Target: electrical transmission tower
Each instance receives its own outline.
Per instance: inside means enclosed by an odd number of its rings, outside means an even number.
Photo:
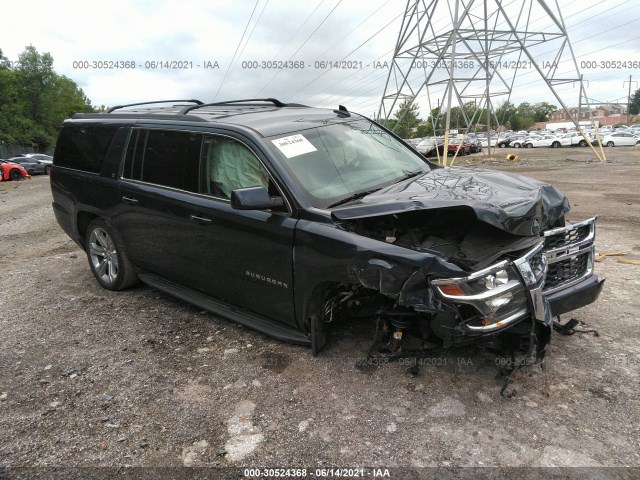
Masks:
[[[428,105],[432,127],[435,133],[444,133],[447,145],[451,121],[452,106],[458,107],[464,133],[481,123],[488,132],[503,121],[495,115],[499,99],[509,100],[517,77],[527,81],[525,85],[533,84],[542,79],[567,115],[580,130],[579,121],[591,120],[591,109],[557,1],[551,6],[543,0],[527,0],[511,2],[500,0],[462,0],[450,1],[428,0],[408,0],[377,117],[384,123],[388,122],[401,104],[419,101]],[[577,93],[578,110],[573,115],[562,97]],[[601,155],[596,152],[588,138],[583,136],[598,158],[604,159],[604,151],[600,148]],[[447,148],[443,162],[447,164]]]

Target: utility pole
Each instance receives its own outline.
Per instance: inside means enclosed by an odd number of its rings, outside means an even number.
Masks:
[[[633,76],[629,75],[629,80],[622,83],[624,88],[624,84],[629,83],[629,87],[627,101],[628,99],[627,106],[627,119],[626,123],[629,124],[630,122],[630,115],[631,95],[631,87],[632,83],[638,84],[637,83],[639,82],[635,81],[632,81],[632,77]]]
[[[579,119],[570,113],[560,90],[574,83],[580,84],[578,105],[591,109],[559,6],[545,0],[523,0],[519,2],[505,2],[501,0],[407,0],[404,14],[378,112],[378,118],[384,124],[395,112],[402,101],[412,102],[428,101],[428,111],[432,112],[431,99],[437,99],[446,111],[439,113],[445,116],[445,146],[448,139],[452,107],[457,103],[462,121],[461,133],[465,135],[473,129],[478,122],[477,113],[487,109],[486,125],[489,142],[492,123],[498,128],[500,124],[495,116],[495,97],[502,97],[509,101],[518,71],[527,69],[535,71],[579,130]],[[464,107],[469,101],[478,103],[473,115]],[[540,30],[531,28],[544,18],[549,25]],[[558,67],[567,60],[573,67],[568,73]],[[440,124],[437,118],[433,125]],[[443,162],[449,163],[446,155]],[[549,51],[553,55],[545,58]],[[605,159],[596,153],[600,160]]]

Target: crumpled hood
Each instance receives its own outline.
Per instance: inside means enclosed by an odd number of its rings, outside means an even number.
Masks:
[[[365,197],[352,205],[334,210],[331,215],[338,220],[346,220],[395,214],[407,211],[462,207],[467,207],[473,210],[479,220],[511,233],[519,235],[539,235],[541,231],[550,227],[571,208],[564,194],[551,185],[537,180],[515,174],[465,167],[437,167],[423,175],[392,185]]]

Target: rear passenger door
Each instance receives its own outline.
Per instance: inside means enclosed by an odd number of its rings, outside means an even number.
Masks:
[[[292,255],[295,221],[289,211],[239,211],[230,207],[229,195],[234,188],[262,185],[275,189],[275,183],[260,158],[244,143],[230,136],[172,130],[134,129],[128,147],[122,175],[119,212],[117,222],[128,253],[134,263],[142,268],[236,306],[284,323],[295,325],[293,306]]]

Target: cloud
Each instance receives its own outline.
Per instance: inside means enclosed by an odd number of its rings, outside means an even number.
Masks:
[[[398,17],[388,28],[382,28],[403,12],[404,5],[393,1],[325,0],[306,2],[287,0],[252,0],[131,1],[117,0],[107,3],[92,3],[89,10],[86,2],[71,0],[64,2],[64,9],[57,3],[23,0],[14,3],[3,25],[3,39],[0,47],[8,58],[15,61],[26,45],[32,44],[41,52],[50,52],[54,58],[56,71],[76,81],[95,105],[109,105],[166,98],[198,98],[211,102],[226,76],[216,100],[269,96],[302,103],[332,107],[340,103],[369,115],[378,109],[387,76],[387,70],[373,68],[373,60],[390,60],[402,19]],[[576,1],[562,0],[561,5],[578,60],[638,59],[638,45],[632,11],[626,6],[603,2],[587,8],[575,6]],[[609,99],[621,96],[622,82],[638,69],[609,68],[582,69],[593,97]],[[531,72],[522,72],[512,93],[512,102],[555,100],[543,83],[538,84]],[[79,68],[81,62],[131,61],[136,69]],[[304,68],[273,69],[264,67],[289,60],[303,62]],[[452,27],[450,19],[442,14],[435,31],[446,32]],[[349,60],[356,68],[328,68],[337,60]],[[532,29],[546,26],[543,15],[531,21]],[[188,68],[163,68],[177,62]],[[203,68],[207,62],[219,65],[216,69]],[[569,87],[562,90],[570,97],[574,92]],[[519,12],[512,10],[508,14],[515,20]],[[426,110],[427,100],[420,98],[421,106]],[[411,78],[419,84],[419,75],[413,73]],[[624,40],[629,42],[607,48]],[[239,54],[231,66],[235,51]]]

